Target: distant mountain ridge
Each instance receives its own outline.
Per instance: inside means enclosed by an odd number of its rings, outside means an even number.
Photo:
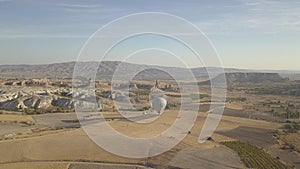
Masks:
[[[290,79],[281,77],[278,73],[265,73],[247,72],[243,73],[239,72],[235,72],[233,73],[225,73],[225,76],[227,84],[235,84],[254,83],[260,83],[267,82],[280,83],[288,81]],[[211,85],[211,81],[217,83],[222,83],[224,79],[224,77],[223,75],[219,75],[214,78],[213,79],[198,83],[201,84]]]
[[[45,64],[37,65],[0,65],[0,76],[3,78],[72,78],[73,74],[74,67],[77,62],[66,62],[62,63]],[[122,63],[122,68],[125,76],[127,71],[138,69],[146,69],[143,73],[142,71],[141,79],[154,79],[158,80],[165,79],[170,79],[170,76],[166,73],[153,69],[148,69],[151,67],[148,65],[144,65],[138,64],[128,63],[117,61],[102,61],[98,69],[97,74],[97,78],[102,78],[107,79],[111,78],[113,74],[120,64]],[[208,77],[207,70],[211,71],[213,76],[217,76],[218,74],[222,72],[222,68],[214,67],[208,67],[206,68],[202,67],[190,69],[196,78],[203,78]],[[296,71],[292,71],[260,70],[262,71],[256,70],[239,69],[231,68],[224,68],[225,73],[236,72],[247,72],[282,73],[300,73]],[[155,68],[160,69],[170,70],[178,74],[180,78],[185,79],[185,74],[182,72],[185,72],[189,69],[176,67],[152,66],[150,66]],[[82,62],[91,65],[96,66],[99,64],[96,62]]]

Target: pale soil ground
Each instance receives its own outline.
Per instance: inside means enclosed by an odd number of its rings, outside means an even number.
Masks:
[[[67,163],[12,163],[8,164],[2,164],[0,165],[0,169],[67,169],[69,168],[69,164]]]
[[[238,139],[236,139],[222,135],[221,134],[213,133],[212,137],[214,141],[218,143],[231,141],[235,141]]]
[[[110,125],[116,130],[125,134],[131,137],[138,137],[136,138],[145,137],[152,137],[157,135],[169,128],[178,117],[178,111],[174,110],[170,111],[167,110],[157,119],[151,123],[147,124],[139,123],[130,123],[126,120],[118,120],[110,121]],[[264,128],[273,128],[281,125],[274,125],[274,123],[249,119],[244,119],[240,120],[240,118],[231,117],[227,116],[223,116],[221,121],[218,126],[217,130],[230,130],[238,127],[242,125],[251,127],[256,126]],[[207,113],[201,112],[198,116],[197,122],[191,131],[191,135],[199,135],[203,124],[206,118]],[[111,116],[104,115],[105,118],[112,117],[118,117],[118,113],[113,112]],[[104,112],[106,114],[109,112]]]
[[[33,127],[25,125],[18,123],[0,123],[0,138],[4,138],[2,137],[7,134],[19,133],[23,133],[31,129]]]
[[[121,132],[130,137],[143,138],[148,137],[152,137],[158,135],[170,127],[176,119],[178,115],[178,111],[165,111],[161,116],[152,122],[150,123],[133,123],[126,121],[128,120],[123,120],[115,121],[117,120],[111,121],[110,120],[110,125],[115,129],[120,132]]]
[[[35,137],[43,135],[52,134],[69,130],[73,128],[78,128],[79,126],[75,113],[57,113],[53,114],[31,115],[33,116],[25,115],[16,115],[6,114],[0,115],[0,119],[5,119],[5,122],[0,123],[0,140],[11,139],[24,138],[31,137]]]
[[[292,151],[289,149],[284,149],[280,148],[283,146],[279,145],[274,145],[271,147],[267,148],[267,152],[273,156],[274,157],[278,157],[283,161],[286,163],[291,164],[289,165],[294,165],[296,169],[300,168],[300,153],[296,152],[297,151]]]
[[[9,140],[20,139],[36,137],[41,136],[47,135],[54,134],[67,131],[72,130],[70,129],[53,129],[46,128],[42,129],[36,129],[36,131],[31,131],[33,130],[26,131],[22,133],[12,134],[7,134],[3,136],[5,137],[1,138],[0,139],[1,140]]]
[[[231,138],[239,139],[245,141],[247,141],[258,146],[262,146],[269,153],[274,157],[279,157],[283,161],[288,164],[293,165],[297,168],[300,168],[300,153],[293,151],[290,149],[282,149],[282,141],[276,139],[272,137],[272,132],[282,127],[283,124],[280,123],[268,122],[260,120],[256,120],[229,116],[223,116],[220,124],[217,131],[214,133],[218,133],[222,136],[226,135]],[[299,133],[287,134],[283,139],[287,139],[292,142],[297,146],[299,146]],[[221,125],[224,125],[228,127],[232,126],[232,130],[223,130]],[[234,128],[234,125],[239,126],[236,128]],[[232,125],[226,125],[230,122]],[[214,134],[213,137],[215,139]]]
[[[147,159],[132,159],[120,157],[112,154],[100,148],[88,138],[82,129],[74,129],[69,131],[65,131],[58,133],[46,133],[46,135],[12,140],[0,141],[0,166],[4,166],[4,163],[38,161],[79,161],[103,162],[110,163],[145,164]],[[217,167],[222,165],[233,168],[241,168],[245,167],[240,162],[238,156],[228,148],[221,145],[217,142],[232,140],[234,139],[215,133],[212,137],[216,142],[208,141],[202,144],[198,144],[198,138],[203,124],[206,117],[206,113],[199,113],[197,121],[191,132],[183,141],[170,151],[156,157],[153,157],[148,160],[151,164],[168,166],[181,165],[184,167],[197,168],[201,161],[202,166],[212,166]],[[131,123],[126,120],[122,120],[118,114],[107,112],[104,113],[106,118],[117,118],[118,120],[109,120],[111,126],[123,133],[133,137],[148,137],[156,135],[162,131],[166,130],[173,122],[177,117],[177,111],[166,111],[163,115],[151,124],[139,124]],[[269,129],[280,127],[280,125],[276,123],[247,119],[243,119],[235,117],[223,116],[223,117],[216,131],[228,131],[242,126]],[[47,122],[46,117],[40,116],[45,126]],[[74,119],[66,116],[60,119],[69,119],[71,124]],[[60,124],[60,122],[54,118],[51,120]],[[46,115],[50,120],[52,116]],[[189,159],[184,164],[185,158]],[[213,162],[208,160],[213,158]],[[67,115],[74,116],[74,114]]]
[[[0,163],[14,162],[25,161],[41,161],[45,160],[52,161],[60,160],[73,161],[81,160],[92,161],[102,161],[118,163],[138,163],[142,161],[137,160],[125,159],[111,154],[101,149],[90,140],[80,128],[76,130],[70,131],[37,137],[22,139],[3,141],[0,142]]]
[[[230,102],[232,103],[227,102],[226,104],[226,108],[237,110],[243,110],[243,104],[238,102]]]
[[[182,168],[208,169],[213,169],[220,168],[224,169],[241,168],[246,168],[242,162],[241,161],[237,153],[230,149],[222,145],[213,145],[213,147],[205,146],[195,149],[194,147],[193,149],[189,148],[179,152],[170,162],[171,166],[176,166]]]
[[[282,139],[281,137],[282,141],[284,141],[286,143],[291,144],[296,147],[294,148],[300,152],[300,133],[299,131],[296,133],[290,133],[283,135],[281,135]]]
[[[277,129],[281,127],[282,125],[283,124],[273,122],[269,122],[261,120],[249,119],[236,117],[228,116],[222,116],[222,121],[227,122],[227,121],[231,122],[240,126],[253,127],[267,129]]]
[[[24,162],[20,163],[14,163],[2,164],[0,167],[0,169],[146,169],[146,167],[136,165],[118,164],[113,164],[97,163],[71,162]]]
[[[257,128],[240,126],[240,127],[237,128],[229,131],[216,131],[216,133],[227,136],[228,137],[233,138],[237,140],[240,140],[244,142],[248,142],[252,144],[256,145],[260,147],[266,148],[271,146],[275,144],[277,144],[277,142],[276,138],[273,137],[275,130],[268,130],[261,128]]]
[[[267,150],[268,152],[274,156],[277,156],[284,161],[285,161],[291,164],[294,164],[296,168],[300,168],[300,152],[299,154],[300,148],[300,132],[296,132],[298,133],[289,133],[281,134],[280,136],[279,145],[275,145],[268,149]],[[294,146],[294,148],[291,148],[291,146]]]
[[[69,169],[148,169],[146,168],[150,169],[150,168],[142,166],[136,165],[117,164],[103,164],[105,163],[101,164],[85,163],[74,163],[70,164],[70,165]]]
[[[33,117],[29,115],[21,115],[5,114],[1,114],[0,117],[0,122],[18,122],[18,123],[22,122],[26,122],[26,123],[28,122],[35,123],[35,121]]]
[[[77,117],[75,113],[51,113],[51,114],[33,115],[33,117],[36,121],[36,125],[39,127],[49,127],[56,128],[63,127],[68,128],[75,127],[79,127],[78,123],[76,123]]]

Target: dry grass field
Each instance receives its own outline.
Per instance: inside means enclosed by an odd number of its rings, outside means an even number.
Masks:
[[[2,169],[21,169],[19,168],[26,169],[67,169],[69,168],[69,164],[67,163],[41,163],[43,162],[37,163],[29,163],[23,162],[25,163],[16,163],[2,164],[0,167]]]
[[[80,129],[75,129],[67,131],[62,131],[58,133],[48,133],[40,136],[17,138],[10,140],[0,141],[1,157],[0,162],[0,166],[6,166],[10,163],[37,161],[63,161],[72,162],[76,161],[91,162],[98,162],[126,164],[136,164],[158,166],[180,166],[183,168],[197,168],[200,164],[205,168],[209,167],[214,168],[222,166],[241,168],[245,168],[243,164],[240,160],[238,155],[230,149],[220,144],[222,142],[236,139],[217,133],[223,131],[231,131],[237,129],[242,126],[245,127],[254,127],[264,129],[270,129],[279,128],[281,124],[250,119],[243,119],[235,117],[223,116],[220,124],[217,129],[217,132],[211,137],[215,140],[200,144],[198,142],[198,137],[207,114],[203,112],[198,115],[195,126],[183,141],[171,150],[161,155],[147,159],[130,159],[117,156],[110,153],[100,148],[88,138],[86,134]],[[118,113],[110,112],[104,112],[104,116],[109,120],[109,124],[119,131],[127,135],[134,137],[149,137],[155,135],[168,128],[177,117],[177,111],[166,111],[162,116],[151,124],[138,124],[122,119]],[[261,132],[259,136],[263,136],[266,134]],[[111,120],[111,118],[115,118],[120,120]],[[148,132],[143,132],[146,128]],[[226,159],[223,158],[226,153]],[[12,164],[15,165],[22,165],[20,164]]]
[[[296,168],[300,168],[299,133],[284,133],[282,128],[287,120],[297,122],[296,118],[288,119],[280,115],[289,112],[290,114],[295,113],[300,105],[295,97],[283,95],[251,94],[262,90],[248,84],[244,86],[236,86],[228,91],[224,114],[215,132],[205,143],[199,144],[198,139],[207,116],[210,104],[210,92],[209,86],[200,86],[200,92],[190,93],[189,95],[202,98],[198,100],[193,98],[191,104],[201,107],[192,130],[182,132],[187,135],[180,143],[170,150],[160,155],[148,158],[138,159],[121,157],[108,152],[94,143],[82,129],[75,113],[71,111],[65,111],[53,113],[34,113],[30,115],[23,115],[12,112],[3,111],[0,115],[0,169],[21,168],[35,169],[52,168],[64,169],[103,168],[123,169],[148,167],[161,169],[170,168],[212,169],[217,168],[242,168],[257,167],[261,163],[267,166],[267,161],[280,168],[284,165]],[[105,109],[101,112],[108,124],[117,131],[130,137],[141,138],[156,136],[169,128],[179,116],[180,100],[181,96],[178,92],[170,90],[165,93],[168,98],[168,109],[150,123],[135,123],[128,120],[116,111],[109,96],[102,96]],[[149,105],[149,91],[140,88],[132,93],[134,104],[140,110],[139,115],[143,115],[143,109]],[[248,149],[250,144],[265,153],[250,158],[246,162],[240,150]],[[103,91],[96,91],[102,94],[111,90],[109,82],[98,82]],[[223,142],[240,142],[246,145],[240,149],[233,146],[225,146]],[[138,85],[151,87],[152,82],[143,81]],[[99,111],[90,116],[84,118],[99,118]]]
[[[32,116],[28,115],[21,115],[5,114],[0,114],[0,123],[8,122],[23,123],[34,124],[35,122],[34,118]]]
[[[146,167],[138,165],[120,164],[97,163],[93,163],[75,162],[23,162],[21,163],[14,163],[4,164],[0,166],[1,169],[21,169],[19,168],[26,169],[146,169]]]

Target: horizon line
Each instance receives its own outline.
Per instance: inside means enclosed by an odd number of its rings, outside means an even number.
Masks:
[[[259,71],[284,71],[295,72],[300,73],[300,69],[272,69],[254,68],[245,68],[229,67],[225,67],[207,66],[201,66],[197,67],[192,67],[189,69],[206,68],[215,68],[232,69],[246,70]],[[71,60],[69,61],[54,62],[46,63],[31,63],[9,64],[1,64],[0,62],[0,66],[30,66],[47,65],[55,64],[70,63],[75,63],[79,61],[77,61]],[[143,65],[148,65],[162,67],[179,68],[185,68],[187,67],[173,66],[162,65],[148,64],[143,64],[139,63],[127,62],[115,60],[107,60],[99,61],[92,60],[88,61],[80,61],[81,62],[121,62],[130,64]]]

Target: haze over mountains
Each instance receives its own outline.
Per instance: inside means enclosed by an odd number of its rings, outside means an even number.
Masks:
[[[62,63],[47,64],[33,65],[0,65],[0,76],[3,78],[72,78],[75,64],[77,62],[66,62]],[[188,69],[176,67],[151,66],[138,64],[128,63],[116,61],[102,61],[98,68],[97,77],[98,78],[110,79],[120,64],[122,63],[122,70],[125,74],[133,70],[145,70],[140,73],[141,77],[150,80],[170,79],[170,76],[168,74],[161,71],[158,69],[163,69],[172,72],[177,73],[182,80],[185,80],[185,74]],[[207,69],[215,76],[222,72],[222,69],[217,67],[208,67],[206,68],[202,67],[190,69],[196,78],[203,78],[207,77]],[[300,73],[300,71],[260,70],[241,69],[229,68],[225,68],[225,73],[238,72],[261,72],[268,73],[291,74],[296,74]],[[81,62],[89,66],[98,66],[98,62]]]

